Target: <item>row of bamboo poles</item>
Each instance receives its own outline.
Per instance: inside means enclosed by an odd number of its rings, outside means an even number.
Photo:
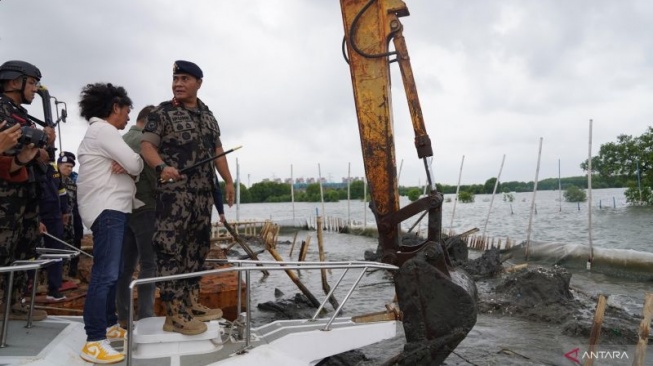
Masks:
[[[259,236],[263,233],[269,231],[269,226],[274,224],[270,220],[258,221],[251,220],[253,221],[244,221],[234,222],[229,224],[238,235],[251,236]],[[217,221],[216,223],[212,224],[211,237],[211,243],[229,243],[235,240],[233,236],[229,231],[225,225]]]
[[[319,216],[313,216],[306,219],[306,228],[310,230],[317,230],[318,226],[318,219],[321,220],[321,226],[322,230],[333,232],[342,232],[353,225],[359,225],[358,223],[350,222],[347,220],[340,217],[334,216],[327,216],[323,217]]]
[[[466,237],[467,247],[474,250],[483,251],[488,250],[494,248],[503,249],[509,249],[516,243],[508,237],[506,237],[504,242],[500,237],[499,239],[482,235],[475,235]]]

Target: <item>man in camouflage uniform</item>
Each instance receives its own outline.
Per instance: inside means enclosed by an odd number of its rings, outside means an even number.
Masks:
[[[209,108],[196,96],[202,83],[203,73],[196,64],[186,61],[178,61],[174,63],[172,87],[174,98],[161,104],[149,114],[141,145],[141,153],[145,161],[156,170],[159,180],[156,191],[156,230],[153,240],[156,252],[159,275],[169,275],[201,271],[210,248],[210,231],[213,200],[215,168],[225,181],[227,203],[232,206],[234,198],[234,187],[227,161],[224,156],[190,170],[183,175],[178,171],[200,161],[223,152],[218,123]],[[221,318],[221,309],[211,309],[199,304],[199,278],[161,282],[161,299],[167,307],[167,314],[163,329],[189,335],[203,333],[207,328],[203,321]]]
[[[36,247],[40,243],[39,200],[40,190],[34,176],[35,152],[30,160],[21,160],[21,154],[16,155],[12,164],[26,166],[28,177],[27,181],[19,182],[0,180],[0,266],[8,266],[16,260],[22,260],[36,257]],[[31,104],[38,89],[41,73],[35,66],[23,61],[7,61],[0,66],[0,122],[6,120],[26,126],[35,127],[26,110],[20,104]],[[27,282],[27,276],[25,272],[15,272],[11,305],[10,319],[27,319],[28,310],[21,298],[26,288]],[[33,320],[44,320],[47,316],[47,312],[39,309],[33,309]],[[48,139],[48,144],[52,144],[56,138],[53,128],[48,127],[44,129]],[[0,276],[0,288],[6,289],[6,276]]]

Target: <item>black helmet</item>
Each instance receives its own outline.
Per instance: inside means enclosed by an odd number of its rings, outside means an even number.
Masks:
[[[23,61],[15,60],[4,62],[0,67],[0,80],[12,80],[17,78],[21,76],[28,76],[40,80],[42,75],[39,69],[35,66],[27,62]]]

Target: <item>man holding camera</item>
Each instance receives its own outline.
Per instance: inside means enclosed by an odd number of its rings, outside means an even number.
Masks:
[[[2,152],[2,161],[11,160],[8,174],[23,171],[27,173],[27,179],[21,181],[0,179],[0,266],[8,266],[15,261],[36,257],[36,247],[40,241],[39,224],[39,186],[34,177],[34,158],[45,143],[52,145],[56,137],[53,129],[47,126],[43,131],[30,129],[35,127],[26,109],[20,105],[30,105],[38,90],[41,74],[38,68],[27,62],[14,60],[3,63],[0,67],[0,123],[7,121],[1,129],[12,130],[16,124],[20,125],[21,135],[17,139],[18,144],[9,150]],[[16,272],[14,278],[14,283],[11,304],[3,304],[2,309],[7,305],[11,306],[10,319],[27,319],[28,309],[22,299],[22,295],[26,288],[27,276],[25,272]],[[33,309],[33,320],[43,320],[48,316],[44,310]],[[5,276],[0,276],[0,288],[7,289]],[[40,138],[44,133],[47,138]]]

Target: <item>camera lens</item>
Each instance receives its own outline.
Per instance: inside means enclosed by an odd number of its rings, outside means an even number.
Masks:
[[[39,148],[43,148],[47,143],[47,137],[43,131],[29,127],[24,126],[20,129],[22,130],[22,134],[18,141],[18,144],[24,146],[32,144]]]

